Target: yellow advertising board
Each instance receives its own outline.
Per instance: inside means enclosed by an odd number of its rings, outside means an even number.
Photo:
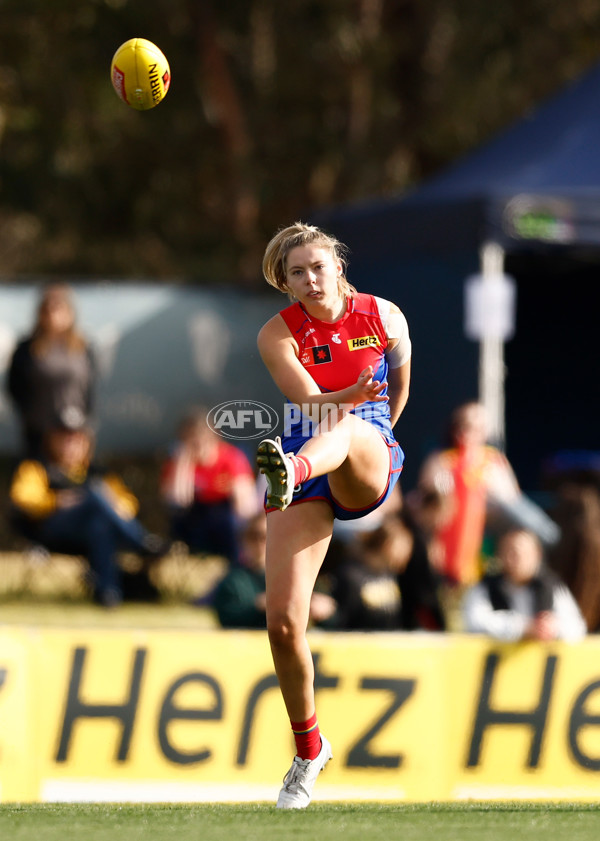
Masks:
[[[273,801],[293,755],[293,742],[273,670],[266,634],[262,632],[4,628],[0,630],[0,800],[5,801]],[[591,637],[578,644],[495,644],[481,637],[437,634],[367,634],[312,632],[310,640],[315,659],[317,707],[320,725],[333,745],[334,757],[317,783],[314,799],[412,801],[501,798],[600,800],[600,640]]]

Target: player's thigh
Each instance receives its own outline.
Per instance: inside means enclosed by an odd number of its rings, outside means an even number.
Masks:
[[[389,449],[381,434],[369,423],[350,414],[345,420],[350,420],[352,424],[352,437],[347,458],[339,468],[329,474],[329,483],[333,496],[341,505],[351,508],[360,508],[373,504],[385,490],[389,479],[390,463]]]
[[[267,515],[266,580],[267,618],[276,615],[288,615],[297,619],[307,617],[313,588],[330,542],[333,528],[333,515],[329,505],[321,501],[311,501],[291,506],[283,511],[273,511]]]

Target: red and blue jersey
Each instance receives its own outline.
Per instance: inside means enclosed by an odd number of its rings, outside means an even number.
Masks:
[[[335,323],[324,322],[308,314],[299,303],[292,304],[280,313],[298,345],[300,362],[310,374],[322,393],[338,391],[354,384],[363,370],[370,365],[373,369],[373,378],[382,382],[387,382],[388,365],[384,354],[389,343],[384,322],[390,306],[389,302],[367,294],[358,294],[353,298],[349,298],[345,314]],[[380,497],[369,506],[358,509],[347,509],[333,497],[327,475],[311,478],[294,491],[293,505],[308,501],[323,500],[330,505],[336,519],[351,520],[359,518],[380,506],[391,494],[402,470],[405,455],[393,436],[388,401],[368,401],[350,410],[355,414],[370,423],[380,432],[387,444],[390,461],[387,485]],[[298,407],[287,401],[282,442],[284,452],[297,452],[305,441],[310,438],[320,417],[306,416],[306,412],[312,413],[312,406]]]
[[[388,340],[379,301],[375,296],[360,293],[349,299],[346,312],[338,321],[331,323],[322,321],[308,314],[299,303],[294,303],[280,313],[298,345],[300,362],[312,377],[322,393],[338,391],[356,383],[361,372],[370,364],[373,369],[373,379],[383,382],[387,380],[388,367],[385,356]],[[394,442],[388,402],[368,401],[354,408],[352,412],[375,426],[389,443]],[[295,451],[311,434],[307,432],[306,417],[300,419],[297,413],[290,413],[291,420],[284,430],[284,446]]]

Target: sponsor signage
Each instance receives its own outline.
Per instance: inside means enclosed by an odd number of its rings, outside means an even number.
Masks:
[[[379,338],[375,335],[370,335],[361,337],[353,338],[347,340],[348,349],[351,351],[360,350],[372,346],[379,346],[380,344]]]
[[[274,800],[293,755],[293,744],[264,632],[19,629],[0,630],[0,797],[2,801],[210,801]],[[592,637],[577,645],[543,644],[495,645],[482,638],[456,635],[314,633],[312,637],[319,722],[333,745],[334,757],[315,787],[316,800],[453,800],[469,798],[600,800],[600,641]]]

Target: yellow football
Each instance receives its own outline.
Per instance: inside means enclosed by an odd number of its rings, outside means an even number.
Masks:
[[[163,52],[153,43],[143,38],[132,38],[122,44],[114,54],[111,65],[111,82],[118,96],[128,105],[137,110],[148,110],[160,103],[169,89],[171,77],[169,64]]]

